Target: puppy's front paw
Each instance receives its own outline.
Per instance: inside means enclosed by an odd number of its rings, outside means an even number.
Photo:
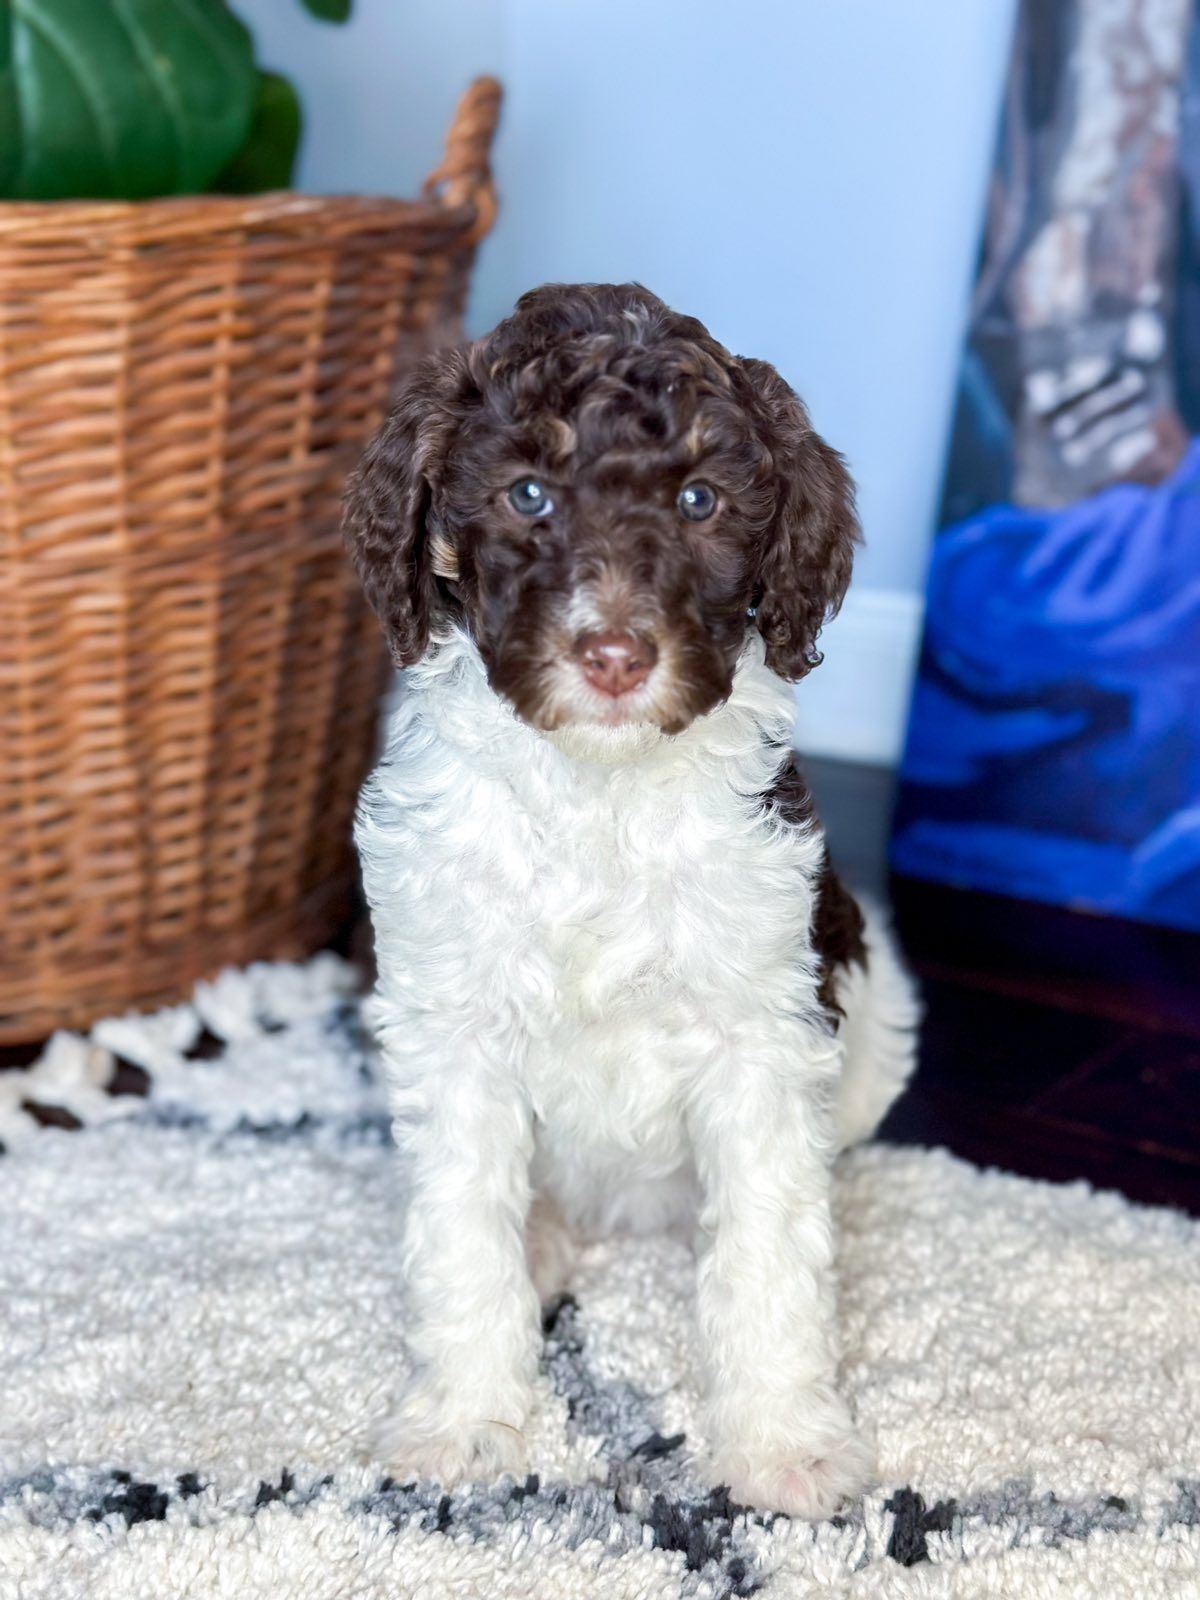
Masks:
[[[825,1457],[808,1457],[801,1451],[726,1459],[725,1464],[718,1463],[718,1473],[734,1501],[807,1521],[823,1521],[833,1515],[844,1501],[858,1493],[871,1475],[871,1456],[864,1446],[856,1442],[855,1446]]]
[[[727,1486],[734,1501],[809,1521],[822,1521],[833,1515],[844,1501],[857,1495],[871,1478],[874,1466],[872,1453],[855,1431],[849,1415],[839,1400],[819,1406],[819,1415],[804,1417],[803,1407],[793,1412],[793,1428],[781,1438],[778,1426],[762,1430],[757,1438],[748,1435],[716,1450],[712,1476]]]
[[[509,1473],[519,1476],[526,1471],[528,1445],[519,1426],[496,1418],[465,1417],[421,1390],[409,1395],[397,1410],[383,1419],[372,1432],[370,1459],[383,1462],[396,1478],[429,1478],[448,1486],[467,1481],[487,1481]]]

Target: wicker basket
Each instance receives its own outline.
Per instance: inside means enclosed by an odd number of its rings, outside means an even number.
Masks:
[[[495,215],[487,155],[499,108],[499,86],[482,78],[462,98],[442,163],[417,202],[297,196],[0,205],[0,1042],[28,1041],[119,1009],[168,1001],[225,963],[306,954],[328,937],[344,914],[353,874],[348,829],[357,790],[371,755],[386,656],[340,547],[339,500],[345,474],[385,410],[399,361],[454,331],[476,245]]]

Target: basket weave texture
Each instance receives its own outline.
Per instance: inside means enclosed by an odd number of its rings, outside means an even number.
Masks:
[[[488,152],[499,109],[499,86],[483,78],[466,91],[449,134],[445,159],[417,201],[278,194],[123,202],[0,205],[0,1042],[27,1041],[121,1008],[167,1002],[225,963],[301,955],[327,939],[344,912],[353,872],[348,824],[371,751],[387,659],[341,548],[338,508],[345,475],[385,411],[400,364],[455,333],[476,245],[495,216]]]

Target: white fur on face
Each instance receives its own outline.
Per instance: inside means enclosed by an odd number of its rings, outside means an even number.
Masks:
[[[577,1230],[679,1225],[700,1229],[699,1317],[712,1380],[712,1469],[740,1498],[801,1514],[823,1514],[860,1481],[867,1464],[838,1393],[828,1169],[840,1137],[869,1133],[911,1066],[911,992],[877,927],[869,974],[842,976],[847,1023],[835,1037],[817,1000],[818,964],[811,943],[814,890],[824,851],[819,831],[780,826],[761,804],[789,750],[792,691],[764,668],[760,641],[748,643],[729,701],[673,738],[644,723],[536,734],[491,692],[474,646],[454,633],[411,673],[382,764],[365,787],[356,833],[375,927],[379,975],[373,1006],[411,1191],[403,1238],[421,1378],[393,1421],[387,1439],[395,1468],[452,1477],[516,1466],[539,1352],[537,1301],[530,1279],[524,1227],[536,1194]]]
[[[678,644],[670,630],[659,627],[653,614],[645,609],[645,596],[639,596],[619,572],[603,572],[599,579],[575,590],[558,611],[546,641],[546,657],[541,666],[539,703],[533,716],[540,729],[557,735],[574,728],[623,729],[641,724],[648,731],[679,717],[676,702],[681,665]],[[628,632],[654,640],[659,658],[644,682],[615,700],[589,684],[575,656],[575,643],[589,632]],[[624,748],[620,742],[609,744],[602,739],[591,745],[562,742],[559,748],[582,759],[614,764],[629,758],[611,753]],[[632,742],[637,747],[648,739],[645,734]],[[594,756],[580,753],[592,747],[599,753]]]
[[[619,731],[638,727],[658,732],[656,716],[664,713],[659,698],[672,667],[663,661],[656,665],[643,685],[622,695],[619,701],[598,691],[587,682],[565,639],[561,651],[544,669],[542,675],[542,699],[537,718],[553,737],[576,730]],[[572,753],[569,744],[559,745],[566,753]],[[605,748],[601,740],[597,748]]]

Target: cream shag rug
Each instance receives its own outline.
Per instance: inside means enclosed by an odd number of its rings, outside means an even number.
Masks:
[[[1137,1597],[1200,1596],[1200,1228],[1182,1217],[1104,1196],[981,1172],[943,1154],[875,1147],[844,1160],[838,1180],[846,1389],[879,1448],[879,1487],[816,1529],[738,1507],[697,1479],[691,1452],[702,1443],[687,1255],[668,1239],[593,1249],[548,1325],[530,1478],[446,1494],[432,1484],[399,1482],[359,1458],[363,1439],[404,1367],[403,1304],[397,1272],[396,1169],[380,1095],[357,1023],[349,969],[325,957],[305,967],[254,968],[201,988],[190,1007],[100,1025],[88,1041],[60,1035],[35,1070],[0,1076],[0,1596],[23,1600],[242,1600],[638,1597]],[[116,1058],[149,1074],[147,1099],[106,1094]],[[81,1130],[43,1126],[49,1105],[69,1111]]]

